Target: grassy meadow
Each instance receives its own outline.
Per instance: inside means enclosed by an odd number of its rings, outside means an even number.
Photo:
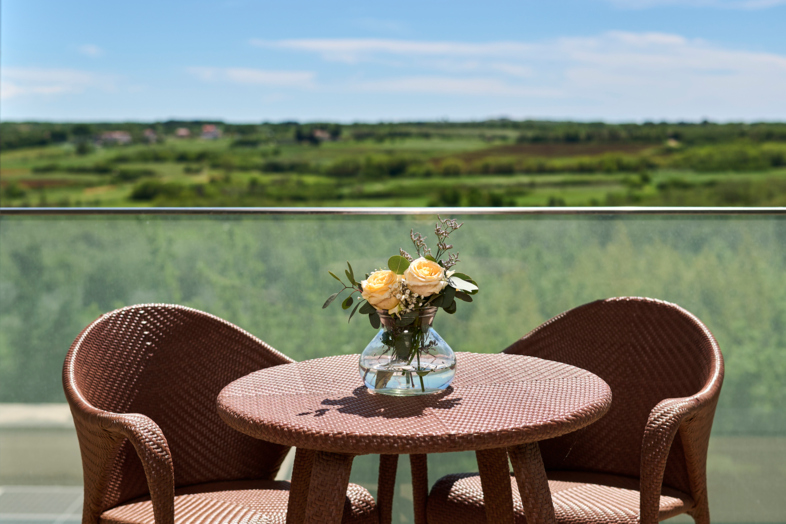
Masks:
[[[375,125],[297,124],[230,125],[190,123],[135,124],[0,124],[4,142],[0,157],[0,203],[4,206],[394,206],[786,206],[786,124],[681,124],[621,125],[495,121],[461,124],[379,124]],[[126,129],[128,144],[121,145],[106,136],[109,130]],[[213,125],[224,133],[219,137],[202,138],[202,125]],[[176,138],[176,131],[188,128],[188,138]]]

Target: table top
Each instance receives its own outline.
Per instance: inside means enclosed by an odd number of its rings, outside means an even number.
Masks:
[[[371,393],[363,384],[358,371],[358,355],[340,355],[266,368],[236,380],[222,390],[217,401],[219,414],[226,423],[247,435],[280,444],[322,451],[353,454],[411,454],[489,449],[512,446],[556,437],[579,429],[595,421],[605,414],[611,404],[611,390],[603,380],[590,372],[569,365],[521,355],[461,353],[457,354],[456,380],[444,392],[421,396],[397,397]]]

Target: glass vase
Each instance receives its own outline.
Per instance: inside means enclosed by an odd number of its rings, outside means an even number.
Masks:
[[[359,369],[361,377],[370,391],[376,393],[400,396],[420,395],[436,393],[447,388],[455,376],[456,360],[453,350],[431,326],[438,308],[427,308],[416,312],[403,314],[398,317],[379,312],[381,324],[380,330],[367,346],[360,356]]]

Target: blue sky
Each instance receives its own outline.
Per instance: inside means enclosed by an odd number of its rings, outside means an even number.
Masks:
[[[338,121],[462,120],[501,117],[621,121],[700,120],[731,121],[786,120],[786,0],[617,0],[484,2],[468,1],[326,2],[322,1],[182,0],[118,2],[75,0],[3,0],[0,6],[0,118],[4,120],[100,121],[216,118],[236,122],[333,120]]]

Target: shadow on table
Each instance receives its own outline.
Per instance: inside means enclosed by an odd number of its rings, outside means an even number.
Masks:
[[[440,392],[429,395],[405,397],[395,397],[371,393],[365,386],[361,386],[352,391],[352,396],[348,396],[337,399],[324,399],[321,404],[327,406],[332,406],[298,414],[298,416],[312,415],[316,417],[323,416],[332,409],[337,409],[338,413],[354,415],[366,418],[380,417],[392,419],[417,417],[423,414],[426,409],[449,409],[459,405],[462,398],[445,398],[454,391],[452,387]]]

